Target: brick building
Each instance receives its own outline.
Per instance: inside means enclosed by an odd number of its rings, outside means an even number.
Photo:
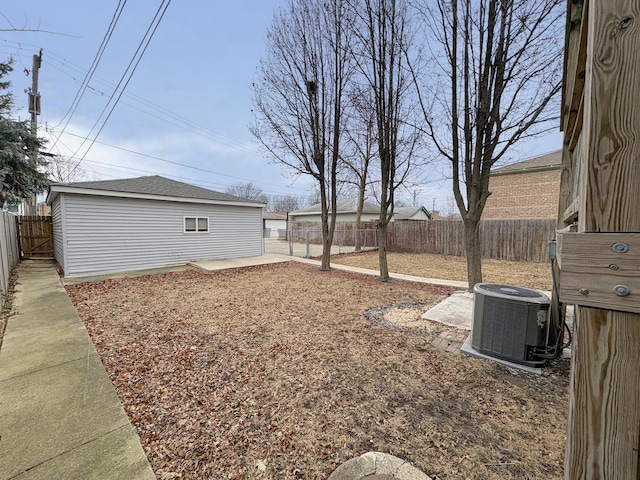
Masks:
[[[532,219],[557,218],[557,213],[560,185],[561,151],[551,153],[498,168],[491,172],[489,183],[490,194],[483,212],[482,219]]]

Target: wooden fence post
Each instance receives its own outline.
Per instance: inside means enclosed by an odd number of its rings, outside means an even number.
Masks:
[[[563,190],[570,196],[561,198],[559,217],[567,224],[578,218],[578,232],[596,232],[620,232],[620,242],[624,243],[624,232],[640,232],[640,105],[637,100],[640,89],[640,64],[637,60],[640,49],[640,5],[634,0],[584,1],[582,12],[576,11],[577,3],[569,1],[569,20],[568,24],[563,120],[566,149],[563,164]],[[565,474],[567,480],[592,479],[640,479],[640,314],[623,311],[615,302],[615,294],[608,289],[612,297],[610,310],[583,306],[576,307]],[[570,177],[579,176],[578,190],[572,192]],[[579,292],[587,298],[590,292],[584,288]],[[561,276],[564,263],[560,263]]]

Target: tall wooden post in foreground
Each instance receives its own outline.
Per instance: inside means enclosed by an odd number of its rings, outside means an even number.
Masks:
[[[563,166],[558,227],[569,227],[558,235],[558,264],[560,272],[560,300],[576,306],[571,378],[570,406],[565,471],[565,479],[640,480],[640,102],[640,3],[636,0],[568,0],[568,12],[562,120],[564,135]]]

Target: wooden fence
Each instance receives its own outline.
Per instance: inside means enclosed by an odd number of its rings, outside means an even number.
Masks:
[[[556,221],[552,219],[540,220],[486,220],[480,222],[480,233],[483,258],[538,262],[545,262],[547,243],[555,238]],[[404,251],[459,256],[465,256],[464,235],[464,226],[461,220],[439,220],[435,221],[417,221],[395,222],[389,225],[387,240],[389,251]]]
[[[19,255],[17,217],[7,212],[1,211],[0,214],[0,289],[3,295],[7,293],[9,285],[9,279],[12,268],[19,262]]]
[[[539,220],[485,220],[480,223],[480,230],[483,258],[538,262],[545,262],[547,243],[555,238],[556,221],[552,219],[541,219]],[[464,226],[462,220],[440,220],[426,221],[397,221],[390,224],[387,233],[388,250],[394,252],[428,253],[455,256],[465,256],[464,237]],[[320,223],[310,222],[289,223],[293,241],[304,243],[307,229],[309,233],[310,243],[321,243]],[[346,222],[336,223],[336,231],[340,233],[336,237],[336,241],[340,241],[342,245],[353,245],[354,224]],[[369,232],[366,236],[366,244],[373,240],[376,226],[375,222],[362,222],[361,232]]]
[[[19,216],[19,222],[20,246],[22,253],[22,258],[29,259],[45,259],[54,257],[52,216]]]

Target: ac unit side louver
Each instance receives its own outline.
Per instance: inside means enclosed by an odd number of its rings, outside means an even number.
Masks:
[[[544,359],[536,355],[536,351],[541,351],[546,345],[548,335],[550,300],[544,293],[530,289],[500,284],[480,283],[474,286],[475,295],[473,317],[471,345],[473,349],[486,355],[528,366],[539,367],[545,363]]]

